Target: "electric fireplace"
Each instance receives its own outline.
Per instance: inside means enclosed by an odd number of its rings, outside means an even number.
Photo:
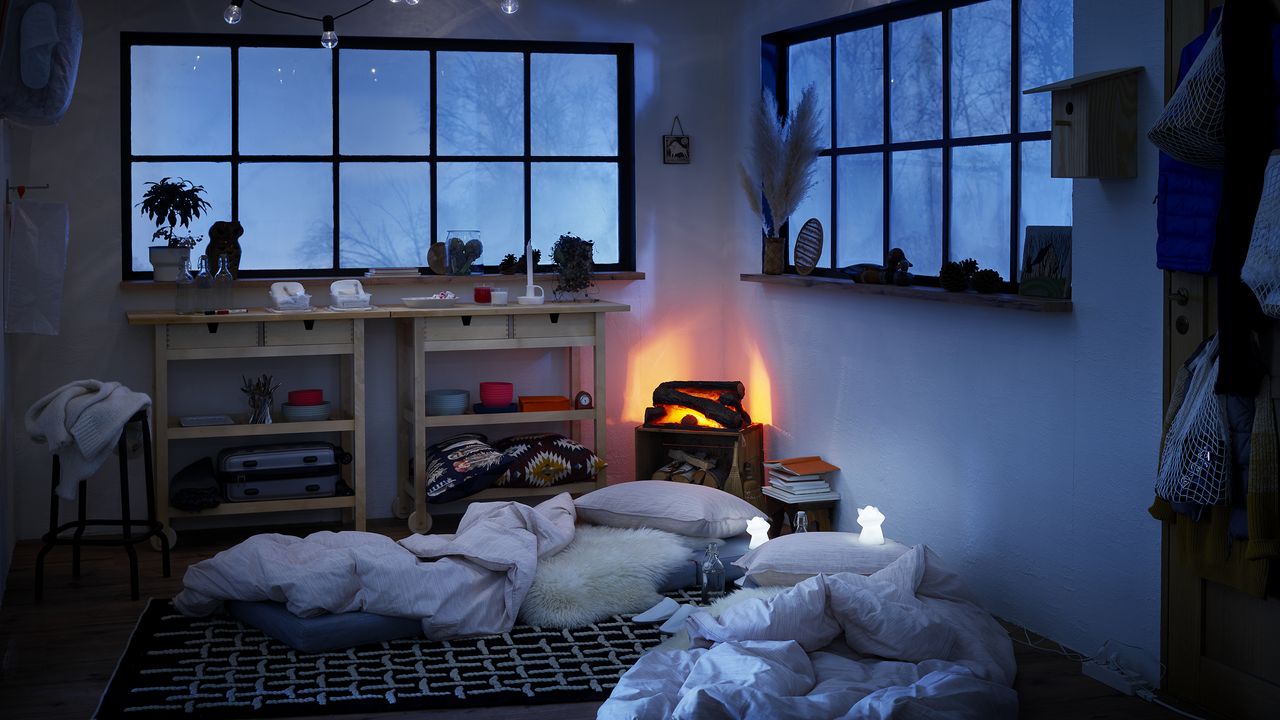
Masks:
[[[765,503],[761,488],[763,477],[763,427],[758,423],[753,423],[742,405],[745,394],[745,386],[739,381],[672,381],[661,383],[653,392],[653,406],[646,409],[644,425],[636,428],[636,480],[651,479],[700,484],[723,490],[742,498],[763,510]]]

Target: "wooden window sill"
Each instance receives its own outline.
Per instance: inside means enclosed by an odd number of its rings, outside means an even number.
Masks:
[[[362,285],[369,286],[404,285],[429,285],[434,286],[471,285],[478,282],[505,283],[523,283],[526,276],[521,273],[511,275],[493,274],[453,276],[449,275],[422,275],[414,277],[381,277],[347,276],[361,281]],[[236,287],[257,287],[268,288],[272,283],[282,281],[295,281],[318,288],[326,288],[331,282],[345,278],[337,276],[312,277],[244,278],[236,279]],[[594,282],[611,281],[629,281],[645,279],[645,273],[636,271],[604,271],[591,274]],[[170,281],[138,280],[127,280],[120,283],[121,288],[127,290],[149,290],[162,289],[173,291],[174,283]],[[550,288],[559,277],[554,273],[535,273],[535,281],[545,287],[550,295]]]
[[[739,277],[745,282],[802,287],[822,287],[861,294],[900,297],[968,305],[976,305],[1025,311],[1051,313],[1071,313],[1073,305],[1071,300],[1066,300],[1028,297],[1006,293],[982,294],[971,292],[950,292],[935,287],[884,285],[857,283],[845,279],[787,274],[781,275],[743,274]]]

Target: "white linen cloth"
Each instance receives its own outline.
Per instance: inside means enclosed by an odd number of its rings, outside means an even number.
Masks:
[[[46,443],[50,453],[59,455],[61,474],[57,492],[63,499],[74,500],[78,493],[78,482],[93,475],[107,458],[130,417],[152,404],[149,395],[133,391],[119,383],[86,379],[69,383],[51,392],[34,403],[24,417],[26,430],[33,440]]]
[[[413,535],[398,542],[372,532],[320,532],[302,538],[273,534],[258,535],[189,568],[184,577],[185,589],[174,598],[174,606],[183,614],[201,616],[216,612],[225,600],[282,602],[296,616],[362,611],[421,620],[424,636],[434,640],[503,632],[509,631],[533,580],[539,558],[561,551],[573,539],[576,514],[571,496],[564,492],[534,507],[515,502],[471,503],[454,535]]]
[[[815,576],[767,601],[753,598],[730,608],[716,618],[701,610],[686,619],[692,650],[657,650],[642,657],[623,677],[597,715],[598,720],[630,718],[971,718],[984,720],[1017,717],[1017,696],[1011,687],[1016,669],[1011,643],[1004,629],[970,599],[959,578],[939,565],[935,553],[920,545],[870,577],[849,573]]]

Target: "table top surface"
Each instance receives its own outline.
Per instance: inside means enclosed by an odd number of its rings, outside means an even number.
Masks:
[[[630,311],[629,305],[600,300],[593,302],[558,302],[550,301],[540,305],[497,305],[462,302],[446,308],[412,308],[402,305],[379,305],[364,309],[341,311],[323,307],[314,307],[306,312],[278,312],[264,308],[250,308],[239,312],[206,314],[202,313],[182,314],[167,310],[127,312],[128,323],[132,325],[190,325],[214,323],[227,323],[370,319],[496,315],[527,315],[561,313],[600,313]]]

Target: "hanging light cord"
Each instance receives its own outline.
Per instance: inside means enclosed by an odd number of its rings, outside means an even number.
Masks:
[[[271,7],[257,0],[247,0],[253,5],[265,10],[282,15],[289,16],[305,20],[316,21],[322,21],[323,17],[316,17]],[[357,11],[373,3],[376,0],[365,0],[364,2],[344,12],[332,16],[335,21]]]

